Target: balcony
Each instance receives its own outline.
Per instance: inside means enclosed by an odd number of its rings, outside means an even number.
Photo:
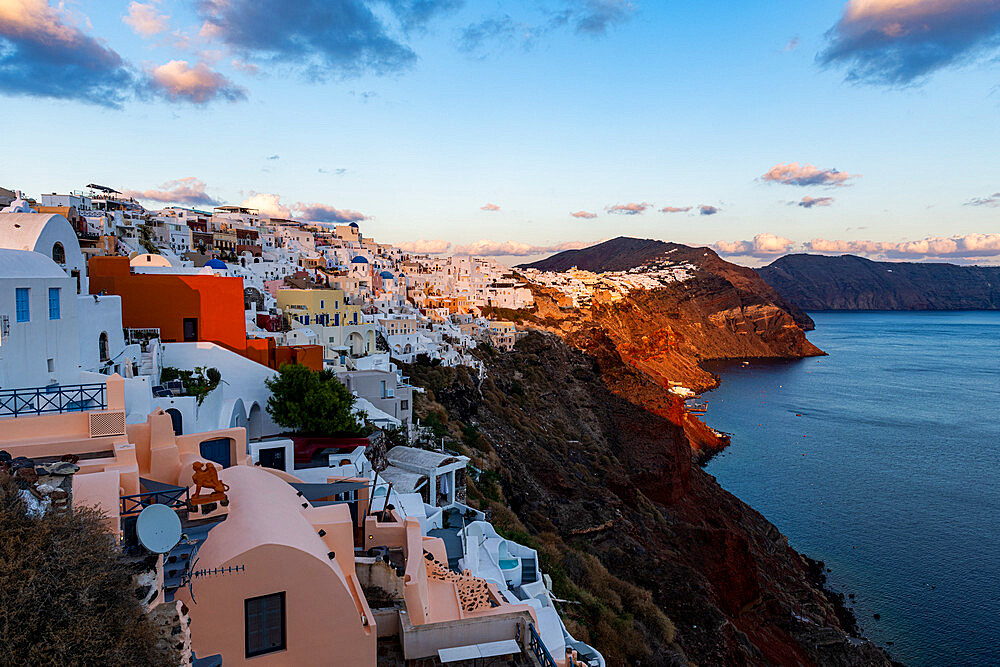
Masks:
[[[0,418],[58,413],[102,410],[107,409],[106,386],[103,382],[98,384],[58,385],[42,387],[0,390]]]

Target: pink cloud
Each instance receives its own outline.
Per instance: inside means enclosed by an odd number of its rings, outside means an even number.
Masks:
[[[674,206],[667,206],[658,210],[663,213],[678,213],[687,212],[691,211],[693,207],[691,206],[676,207]]]
[[[606,208],[607,213],[629,215],[636,215],[644,212],[653,205],[649,203],[643,202],[639,203],[617,204]]]
[[[978,197],[970,200],[965,203],[966,206],[981,206],[996,207],[1000,206],[1000,191],[984,197]]]
[[[259,76],[261,73],[260,67],[256,64],[250,63],[237,59],[233,59],[230,64],[239,71],[254,76]]]
[[[484,211],[493,212],[500,211],[500,206],[492,203],[488,203],[481,207],[480,206],[480,210]]]
[[[1000,233],[974,233],[947,237],[930,237],[919,240],[895,242],[886,242],[863,240],[839,240],[813,239],[803,244],[806,249],[812,252],[827,254],[853,254],[892,259],[926,259],[987,258],[1000,256]]]
[[[420,239],[415,241],[396,244],[399,248],[406,252],[417,254],[442,254],[447,252],[452,244],[448,241],[444,240],[430,240]]]
[[[593,219],[598,217],[596,213],[580,210],[580,211],[569,213],[572,217],[580,219]]]
[[[143,191],[127,190],[125,194],[136,199],[167,203],[172,203],[190,205],[218,205],[220,201],[206,193],[206,183],[195,177],[186,177],[162,184],[159,189],[151,189]]]
[[[717,207],[710,205],[699,205],[699,214],[703,216],[709,216],[717,214],[722,210]]]
[[[719,241],[713,246],[720,254],[727,255],[750,256],[758,257],[785,254],[795,245],[792,240],[770,233],[762,233],[756,235],[753,240],[735,241],[731,242]]]
[[[860,176],[847,174],[836,169],[821,169],[809,164],[800,164],[795,162],[779,164],[773,167],[765,174],[760,179],[766,182],[777,183],[796,186],[823,186],[834,187],[850,185],[849,180],[861,177]]]
[[[346,223],[363,221],[368,219],[368,216],[356,211],[348,209],[338,209],[332,206],[316,203],[309,203],[297,202],[292,207],[300,217],[310,221],[321,222],[331,222]]]
[[[192,67],[185,60],[174,60],[154,68],[149,73],[149,88],[173,101],[185,101],[197,104],[203,104],[221,97],[230,101],[238,101],[246,98],[247,94],[245,89],[235,84],[223,75],[213,70],[204,63],[199,63]]]
[[[835,199],[831,197],[817,197],[805,196],[798,202],[791,202],[802,208],[824,207],[832,205]]]
[[[281,203],[279,195],[268,193],[258,193],[251,191],[250,197],[244,200],[240,205],[248,208],[257,209],[262,215],[275,218],[290,219],[292,216],[291,209]]]
[[[504,242],[489,240],[481,240],[467,244],[455,246],[453,254],[460,255],[489,256],[526,256],[544,254],[585,247],[590,244],[579,242],[566,242],[554,245],[541,246],[511,241]]]
[[[129,4],[128,13],[122,17],[122,21],[134,30],[138,34],[147,38],[165,31],[168,27],[170,15],[159,14],[155,3],[142,3],[134,1]]]
[[[849,0],[838,23],[827,32],[828,46],[816,57],[819,64],[840,66],[846,69],[848,80],[887,85],[905,85],[921,81],[938,69],[972,61],[981,56],[987,56],[995,49],[1000,6],[995,0]]]

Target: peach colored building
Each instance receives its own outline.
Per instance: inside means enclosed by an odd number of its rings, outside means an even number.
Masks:
[[[455,567],[444,539],[428,534],[422,522],[433,519],[400,513],[384,494],[372,503],[372,479],[327,475],[325,481],[305,483],[293,473],[255,465],[248,453],[244,428],[232,428],[176,437],[169,414],[157,408],[143,424],[125,425],[125,381],[116,375],[107,379],[105,408],[88,412],[69,412],[0,420],[0,450],[33,460],[27,466],[76,466],[58,462],[67,455],[79,456],[78,469],[71,473],[71,505],[96,507],[106,515],[108,530],[128,553],[144,560],[148,555],[137,541],[135,519],[142,507],[163,503],[181,515],[183,538],[156,561],[146,608],[152,613],[168,612],[180,620],[186,655],[199,659],[220,656],[223,665],[376,665],[379,642],[391,642],[406,664],[438,664],[449,651],[490,650],[496,655],[528,654],[539,620],[549,619],[549,629],[562,633],[554,609],[518,599],[497,584]],[[489,530],[478,543],[495,542],[506,545],[492,558],[502,568],[527,568],[526,553],[522,558]],[[216,488],[198,493],[192,472],[209,464],[217,466]],[[554,642],[561,650],[551,664],[568,667],[581,663],[559,636]],[[48,494],[41,503],[57,500],[49,483],[35,488]],[[536,589],[540,584],[532,556],[531,565]],[[365,591],[383,591],[370,601]]]

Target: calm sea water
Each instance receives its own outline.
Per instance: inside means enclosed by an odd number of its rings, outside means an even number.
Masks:
[[[711,367],[722,375],[722,386],[707,395],[709,425],[734,434],[731,447],[706,466],[725,488],[761,512],[788,537],[793,547],[831,567],[830,582],[834,590],[855,594],[854,609],[864,633],[908,665],[1000,665],[1000,312],[956,313],[815,313],[816,328],[808,337],[831,356],[791,362],[741,364]]]

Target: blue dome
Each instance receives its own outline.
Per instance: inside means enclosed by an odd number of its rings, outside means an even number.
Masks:
[[[359,225],[356,223],[358,222],[351,222],[349,226],[355,228],[359,228]]]
[[[213,258],[205,263],[205,266],[214,269],[218,269],[225,270],[228,268],[226,264],[220,260]]]
[[[381,278],[386,279],[394,279],[394,275],[391,272],[387,271],[382,271],[380,274]]]
[[[355,264],[367,264],[369,263],[367,259],[365,257],[361,256],[357,256],[352,259],[352,263]]]

